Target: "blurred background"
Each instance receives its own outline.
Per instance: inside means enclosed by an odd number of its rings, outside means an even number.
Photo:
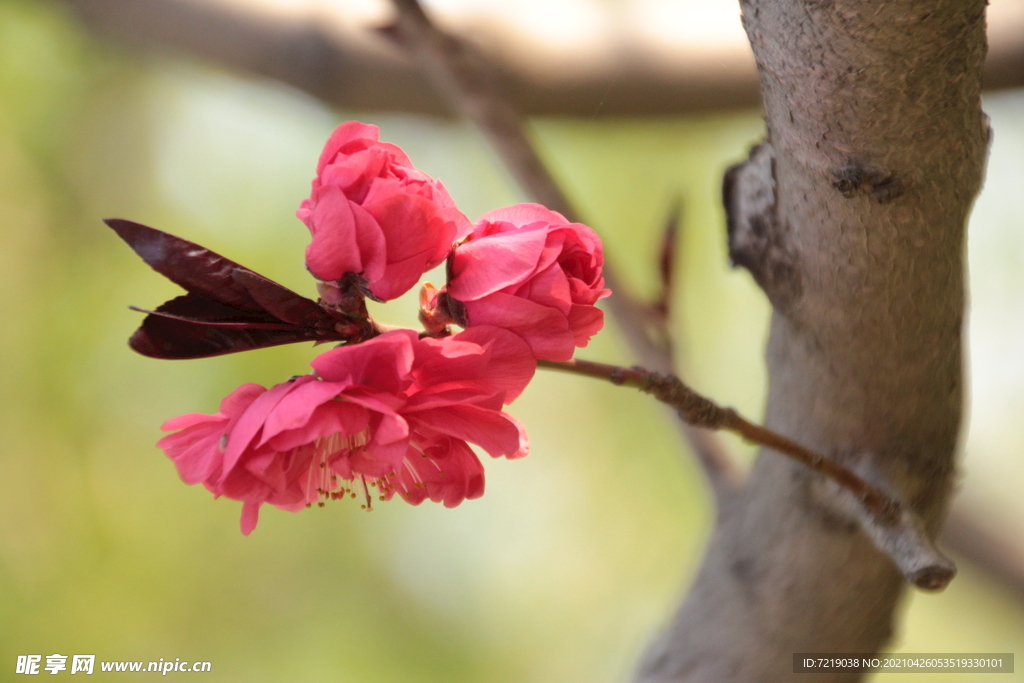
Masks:
[[[645,396],[584,379],[541,373],[511,409],[528,427],[534,451],[521,462],[487,461],[487,495],[453,510],[391,501],[367,513],[344,501],[294,514],[267,507],[250,538],[238,533],[239,504],[181,484],[171,462],[154,446],[162,421],[185,412],[215,412],[220,398],[243,382],[275,383],[306,371],[315,349],[303,344],[193,362],[155,361],[131,353],[124,342],[142,318],[126,306],[154,307],[179,290],[143,264],[99,219],[127,217],[201,243],[310,297],[315,292],[302,264],[308,232],[293,214],[309,187],[321,146],[337,124],[352,117],[381,126],[381,138],[401,145],[420,168],[441,179],[469,217],[524,199],[476,131],[423,105],[351,106],[259,75],[279,67],[234,68],[230,55],[189,56],[179,48],[138,49],[147,37],[107,23],[114,37],[101,37],[103,3],[0,0],[0,681],[12,675],[17,654],[96,654],[98,660],[203,660],[213,662],[207,681],[331,681],[521,683],[624,682],[645,645],[671,614],[698,562],[713,514],[704,481],[664,412]],[[592,88],[590,104],[542,106],[544,84],[518,90],[540,150],[638,293],[653,296],[660,228],[675,196],[686,206],[673,313],[686,378],[698,389],[756,419],[762,412],[765,376],[762,358],[769,306],[746,272],[728,270],[718,188],[721,176],[764,132],[746,53],[697,49],[701,43],[743,45],[735,5],[708,1],[703,24],[681,40],[737,77],[714,101],[635,103],[637,82],[594,48],[608,85]],[[1004,89],[985,95],[995,134],[986,186],[969,225],[971,422],[965,431],[961,491],[961,574],[942,595],[910,594],[893,647],[913,652],[1024,652],[1024,209],[1024,91]],[[512,14],[551,34],[543,7],[576,27],[588,26],[588,8],[626,5],[583,1],[510,6],[466,1],[438,5],[453,16],[475,16],[480,31]],[[328,3],[222,1],[235,12],[335,12]],[[613,323],[579,357],[632,364]],[[415,301],[410,296],[376,310],[385,323],[415,326]],[[683,77],[666,66],[681,53],[647,62],[649,82]],[[654,47],[677,38],[636,32],[632,39]],[[1024,662],[1014,674],[987,674],[985,681],[1024,681]],[[753,449],[728,439],[729,449],[749,462]],[[921,680],[912,674],[885,674],[878,681]],[[931,675],[928,680],[968,680],[967,675]],[[377,16],[366,1],[359,17]]]

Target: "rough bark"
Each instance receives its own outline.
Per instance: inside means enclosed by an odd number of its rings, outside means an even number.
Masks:
[[[769,379],[766,426],[854,466],[912,503],[934,535],[949,503],[962,402],[961,338],[964,307],[964,226],[981,181],[989,132],[979,102],[985,49],[984,0],[748,0],[741,3],[745,26],[759,65],[768,135],[747,162],[729,171],[725,191],[732,259],[749,269],[774,306],[767,355]],[[761,453],[745,490],[717,526],[697,578],[670,627],[643,661],[636,680],[648,683],[675,681],[739,682],[789,680],[794,652],[877,652],[887,644],[904,582],[893,564],[859,530],[842,495],[818,477],[768,451]],[[857,674],[803,674],[803,681],[852,681]]]

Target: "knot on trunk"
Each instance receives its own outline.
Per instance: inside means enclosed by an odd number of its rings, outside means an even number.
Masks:
[[[723,181],[723,202],[726,214],[729,254],[732,265],[745,267],[765,293],[776,310],[783,313],[791,308],[801,293],[801,281],[796,254],[786,243],[783,227],[777,217],[774,157],[774,152],[770,142],[766,141],[753,147],[746,160],[727,169]]]

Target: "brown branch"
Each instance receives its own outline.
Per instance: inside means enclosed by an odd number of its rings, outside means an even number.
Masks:
[[[387,110],[450,116],[453,110],[431,86],[427,75],[415,64],[350,31],[331,31],[322,16],[309,11],[282,19],[253,7],[207,0],[63,0],[66,5],[94,32],[136,47],[156,47],[204,59],[227,68],[273,78],[304,91],[338,108],[361,110]],[[529,35],[513,33],[504,38],[488,35],[490,71],[500,74],[509,98],[521,112],[531,115],[619,116],[690,114],[713,110],[757,107],[760,101],[756,73],[747,45],[739,43],[702,50],[683,45],[685,53],[656,58],[638,36],[616,35],[601,51],[604,61],[578,69],[555,61],[546,65],[543,77],[501,56],[529,54]],[[986,88],[998,89],[1024,86],[1024,23],[1010,10],[1006,20],[992,20],[994,39],[985,74]],[[1012,0],[994,3],[993,12],[1005,6],[1012,10]]]
[[[619,386],[628,386],[649,394],[672,407],[687,424],[697,428],[730,431],[787,457],[826,477],[856,498],[864,514],[858,515],[865,530],[879,548],[890,556],[911,583],[926,590],[942,590],[956,574],[955,565],[937,550],[924,531],[923,525],[912,508],[837,461],[817,453],[775,432],[748,421],[731,408],[723,408],[686,385],[677,377],[654,372],[638,367],[628,368],[578,359],[565,362],[538,360],[538,367],[605,380]]]

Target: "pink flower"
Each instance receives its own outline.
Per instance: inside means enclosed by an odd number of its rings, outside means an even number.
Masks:
[[[411,329],[388,332],[369,341],[328,351],[312,361],[316,374],[303,376],[266,390],[254,384],[243,385],[224,400],[217,415],[185,415],[165,423],[164,430],[180,430],[157,443],[175,463],[185,483],[203,482],[211,492],[244,502],[241,523],[245,535],[256,526],[260,506],[265,502],[290,511],[346,496],[363,496],[370,507],[370,487],[376,487],[381,500],[397,494],[415,505],[427,498],[450,507],[483,494],[484,470],[467,442],[477,444],[493,456],[523,457],[529,448],[522,425],[500,409],[522,392],[537,366],[526,344],[508,331],[484,327],[444,339],[419,339]]]
[[[302,202],[297,215],[310,229],[313,239],[306,252],[306,265],[315,277],[343,290],[354,284],[381,301],[394,299],[413,287],[424,272],[444,261],[456,236],[470,231],[469,221],[458,211],[443,185],[415,168],[402,150],[393,144],[378,142],[379,128],[351,120],[339,126],[328,140],[319,159],[310,197]],[[329,285],[321,289],[329,303],[334,303]],[[340,299],[343,294],[335,292],[334,297]]]
[[[582,224],[568,222],[562,215],[536,204],[520,204],[515,206],[494,210],[482,216],[466,240],[457,245],[449,261],[450,279],[444,292],[455,304],[441,296],[437,298],[439,305],[447,306],[450,317],[464,326],[490,325],[510,330],[526,340],[537,358],[561,361],[570,360],[576,347],[585,347],[591,337],[603,327],[603,312],[594,305],[598,300],[610,295],[602,277],[603,253],[600,239],[593,230]]]

